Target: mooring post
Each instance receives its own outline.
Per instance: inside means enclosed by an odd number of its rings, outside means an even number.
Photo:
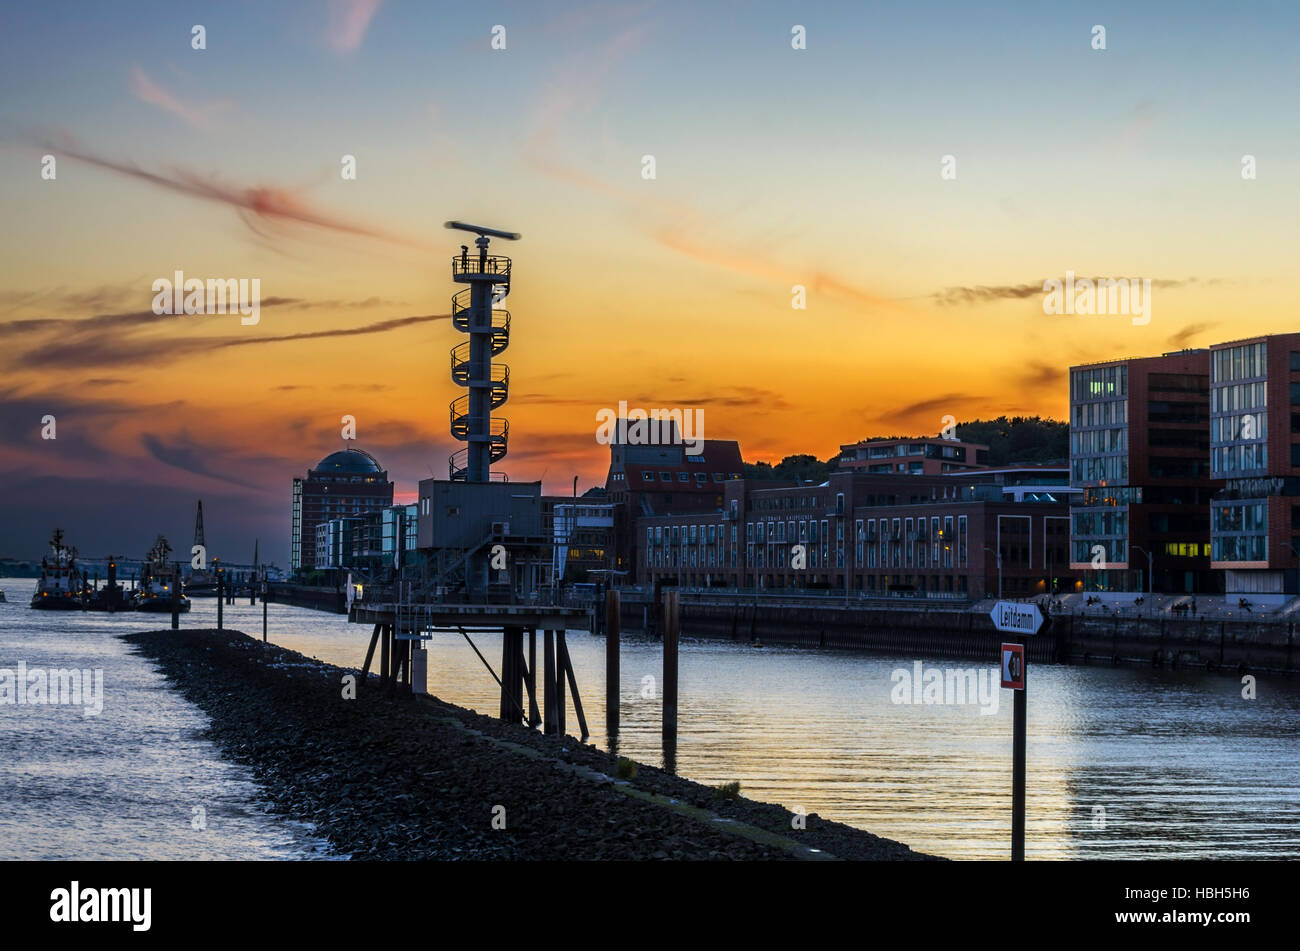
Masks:
[[[262,588],[262,614],[263,642],[267,643],[267,614],[268,610],[267,605],[267,587],[264,581]],[[373,651],[373,640],[371,647]]]
[[[1026,688],[1013,690],[1014,697],[1013,714],[1013,778],[1012,861],[1024,861],[1025,845],[1025,790],[1026,768],[1027,724]],[[1027,684],[1027,645],[1026,654],[1024,675]],[[1020,638],[1019,643],[1026,644],[1025,640]]]
[[[175,572],[172,580],[171,593],[171,605],[172,609],[171,616],[172,619],[171,628],[175,630],[179,629],[180,582],[180,572],[179,563],[177,563]]]
[[[219,573],[217,584],[217,630],[223,630],[223,603],[224,597],[223,578]]]
[[[390,643],[391,639],[390,634],[391,629],[387,624],[383,624],[380,636],[380,679],[382,684],[387,684],[390,676]]]
[[[499,714],[500,719],[514,723],[519,723],[523,717],[523,695],[524,673],[521,669],[523,628],[519,626],[508,626],[503,628],[503,639],[501,681],[501,694]]]
[[[556,698],[554,685],[556,678],[554,644],[551,630],[543,630],[543,649],[544,657],[543,680],[544,695],[543,700],[543,730],[545,734],[552,734],[556,732]]]
[[[563,631],[551,631],[555,644],[555,665],[554,669],[556,698],[556,724],[558,734],[562,736],[566,733],[566,711],[564,657]]]
[[[674,772],[677,731],[679,606],[679,591],[672,590],[665,593],[663,643],[663,694],[662,739],[666,769]]]
[[[620,595],[618,591],[611,589],[606,593],[606,722],[607,736],[612,744],[619,733],[620,710],[619,706],[620,692],[620,640],[621,628]]]

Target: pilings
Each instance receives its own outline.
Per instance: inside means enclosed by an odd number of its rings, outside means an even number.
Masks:
[[[224,580],[222,576],[218,575],[217,587],[216,591],[217,599],[217,628],[219,631],[224,629],[223,618],[223,604],[225,600],[225,591]]]
[[[678,646],[680,607],[679,591],[670,589],[664,595],[663,660],[663,685],[662,739],[665,771],[675,772],[678,702]]]
[[[606,730],[610,751],[616,749],[620,717],[620,650],[621,616],[620,593],[612,589],[606,592],[605,616],[606,660]]]

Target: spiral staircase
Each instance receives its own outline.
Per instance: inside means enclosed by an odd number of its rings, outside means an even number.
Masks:
[[[470,337],[450,350],[450,371],[453,382],[469,391],[449,403],[450,430],[452,437],[468,445],[449,456],[449,474],[452,481],[474,481],[505,480],[505,474],[491,472],[491,468],[508,454],[509,421],[490,414],[508,400],[510,372],[507,364],[492,362],[509,346],[510,312],[493,306],[509,293],[511,265],[509,257],[487,255],[485,240],[478,254],[463,253],[452,260],[452,280],[471,285],[451,298],[451,318],[454,328]]]

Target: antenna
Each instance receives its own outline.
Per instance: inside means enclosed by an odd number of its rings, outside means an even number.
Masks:
[[[482,237],[488,236],[511,240],[519,240],[522,236],[518,233],[504,231],[483,226],[479,226],[456,221],[446,221],[444,227],[448,229],[460,230],[475,233]]]

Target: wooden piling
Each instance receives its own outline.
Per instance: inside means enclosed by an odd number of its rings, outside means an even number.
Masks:
[[[528,724],[530,728],[536,728],[541,722],[537,703],[536,636],[536,629],[531,627],[528,630],[529,650],[527,669],[527,682],[529,697],[529,709]]]
[[[555,662],[556,724],[558,734],[562,736],[566,733],[565,674],[563,666],[563,631],[551,631],[555,644]]]
[[[549,735],[557,732],[556,724],[557,720],[555,686],[555,667],[554,644],[551,630],[542,630],[543,640],[544,665],[543,670],[543,727],[544,733]]]
[[[267,618],[268,614],[267,601],[268,601],[266,589],[264,584],[262,598],[262,616],[263,638],[263,642],[267,643]],[[373,640],[371,647],[373,651]]]
[[[217,628],[220,632],[224,628],[223,621],[224,582],[222,577],[218,574],[217,589]]]
[[[671,590],[665,593],[663,640],[663,693],[662,738],[666,768],[669,762],[675,763],[675,753],[677,736],[678,686],[679,591]]]
[[[505,721],[518,724],[523,718],[523,690],[525,673],[522,669],[523,649],[523,628],[518,626],[508,626],[503,629],[503,640],[499,718]]]
[[[606,724],[607,736],[611,741],[618,736],[620,717],[620,655],[621,616],[620,593],[616,590],[608,590],[606,597]]]
[[[380,662],[380,675],[381,683],[387,684],[390,676],[390,634],[391,628],[387,625],[381,625]]]

